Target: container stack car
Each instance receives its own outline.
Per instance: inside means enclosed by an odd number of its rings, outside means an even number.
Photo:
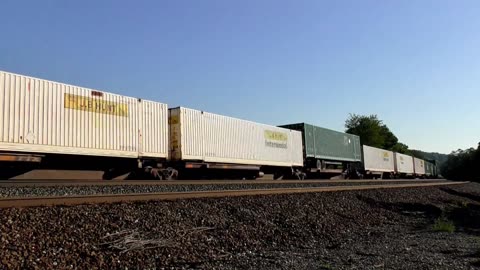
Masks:
[[[425,161],[421,159],[414,157],[414,176],[417,178],[424,178],[425,176]]]
[[[60,168],[93,168],[105,170],[105,178],[113,177],[117,172],[164,162],[168,159],[168,109],[166,104],[113,94],[102,91],[64,84],[0,71],[0,128],[0,164],[14,164],[18,167],[28,167],[34,163]]]
[[[360,141],[359,136],[332,130],[305,123],[298,123],[294,124],[282,125],[280,127],[297,130],[302,133],[304,169],[310,177],[316,177],[324,175],[336,175],[343,174],[347,177],[356,172],[362,161]]]
[[[364,171],[364,177],[369,178],[373,178],[388,179],[393,178],[395,173],[394,154],[392,151],[390,151],[365,145],[363,145]]]
[[[223,172],[230,174],[238,173],[247,178],[256,178],[270,172],[277,179],[294,177],[303,178],[302,170],[303,164],[301,132],[211,113],[182,107],[170,109],[170,121],[171,161],[181,170],[180,175],[193,171],[212,174],[218,175]]]
[[[408,155],[394,152],[395,168],[395,177],[398,178],[409,178],[413,177],[414,173],[414,168],[413,157],[412,157]]]

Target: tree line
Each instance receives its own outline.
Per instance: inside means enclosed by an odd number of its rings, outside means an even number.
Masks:
[[[460,149],[451,153],[446,161],[441,168],[441,173],[445,178],[453,180],[464,180],[480,182],[480,142],[477,148],[470,148],[466,150],[462,150]]]

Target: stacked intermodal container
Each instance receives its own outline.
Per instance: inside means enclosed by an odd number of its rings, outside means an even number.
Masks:
[[[361,149],[359,136],[332,130],[304,123],[282,125],[281,127],[302,131],[303,140],[305,145],[304,152],[305,158],[313,158],[325,160],[341,161],[360,162],[361,160]]]
[[[415,175],[418,176],[424,176],[425,174],[425,164],[424,160],[417,158],[414,157],[414,167]]]
[[[364,163],[364,167],[365,171],[372,173],[394,173],[395,169],[394,159],[394,155],[392,151],[390,151],[365,145],[363,145]]]
[[[414,174],[414,168],[413,157],[411,156],[395,152],[394,154],[395,162],[395,172],[400,175],[410,176]]]
[[[257,165],[262,166],[297,167],[303,166],[302,147],[302,137],[301,132],[225,116],[187,108],[180,107],[170,109],[171,147],[172,151],[171,157],[172,161],[196,161],[216,163]]]
[[[57,154],[85,155],[134,158],[141,157],[168,158],[168,109],[166,104],[138,99],[97,90],[14,74],[0,71],[0,151]]]

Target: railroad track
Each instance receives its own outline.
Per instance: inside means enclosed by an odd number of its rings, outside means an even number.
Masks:
[[[300,183],[304,184],[313,183],[323,183],[327,184],[332,183],[380,183],[403,182],[407,183],[414,182],[445,182],[448,180],[440,179],[387,179],[373,180],[369,179],[365,180],[342,180],[320,179],[314,179],[310,180],[181,180],[169,181],[147,180],[114,180],[110,181],[100,180],[8,180],[0,181],[0,187],[7,187],[11,186],[20,187],[31,187],[54,186],[83,186],[87,185],[92,186],[104,186],[127,185],[206,185],[211,184],[215,185],[242,184],[293,184]]]
[[[117,194],[109,194],[76,196],[35,197],[13,197],[0,199],[0,208],[17,207],[47,206],[60,205],[95,204],[106,203],[115,203],[131,201],[171,200],[195,198],[211,198],[241,196],[264,195],[324,192],[344,191],[355,190],[382,189],[407,188],[441,186],[465,184],[469,182],[455,182],[443,181],[441,182],[389,184],[345,186],[334,186],[302,188],[283,188],[261,189],[229,190],[200,191],[190,192],[173,192],[151,193]]]

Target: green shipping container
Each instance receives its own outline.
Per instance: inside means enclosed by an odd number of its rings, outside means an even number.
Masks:
[[[429,176],[430,174],[431,176],[431,170],[430,163],[427,161],[424,162],[425,166],[425,175]]]
[[[296,124],[282,125],[281,127],[301,131],[303,136],[304,156],[307,159],[318,159],[335,161],[358,162],[362,162],[360,140],[359,136],[336,131],[303,123],[298,123]]]

